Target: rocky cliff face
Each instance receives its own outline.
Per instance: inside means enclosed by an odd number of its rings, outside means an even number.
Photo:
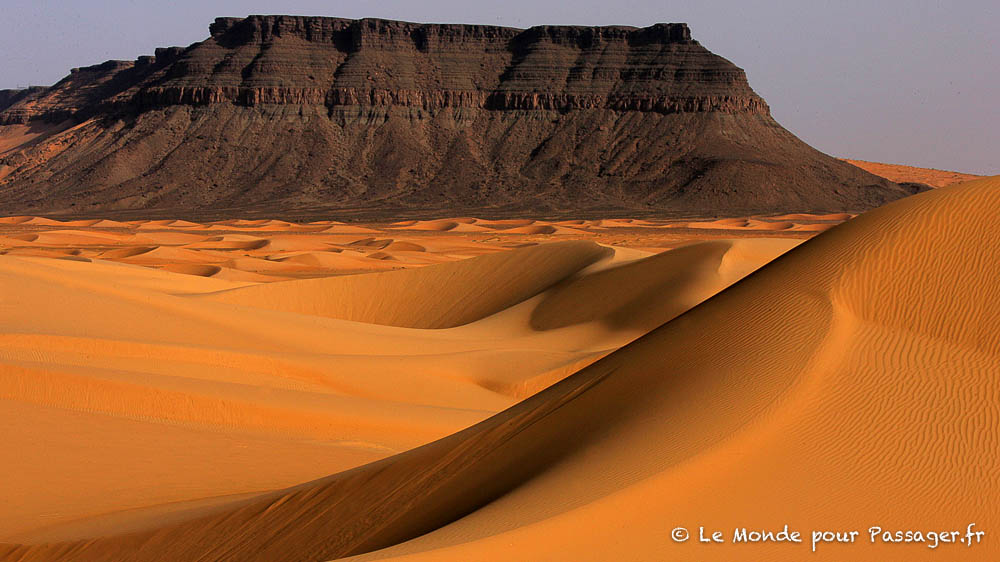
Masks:
[[[490,26],[418,24],[394,21],[288,16],[253,16],[243,19],[219,18],[210,27],[211,38],[186,48],[157,49],[155,56],[79,69],[50,89],[0,94],[0,124],[63,123],[64,130],[0,154],[0,200],[8,210],[83,213],[127,209],[305,212],[330,208],[366,214],[429,214],[467,211],[482,214],[579,214],[591,213],[722,214],[798,210],[859,210],[908,194],[907,190],[814,151],[772,121],[766,104],[749,86],[742,70],[694,41],[686,24],[658,24],[647,28],[542,26],[524,30]]]

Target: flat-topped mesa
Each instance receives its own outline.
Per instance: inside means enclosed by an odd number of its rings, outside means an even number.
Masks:
[[[237,37],[242,42],[265,42],[280,37],[291,37],[318,42],[336,42],[342,33],[355,37],[390,39],[395,36],[412,39],[419,47],[420,40],[432,37],[443,38],[464,37],[468,38],[509,40],[519,36],[526,39],[548,36],[554,40],[579,38],[589,42],[596,38],[626,39],[635,44],[660,43],[689,43],[693,41],[687,23],[658,23],[645,28],[625,26],[575,26],[541,25],[527,29],[475,24],[429,24],[374,18],[352,19],[314,16],[252,15],[245,18],[224,17],[216,18],[209,28],[212,39],[233,41]]]
[[[749,88],[744,71],[695,42],[686,23],[658,24],[645,28],[623,27],[537,26],[526,30],[488,25],[426,24],[376,19],[350,19],[297,16],[250,16],[246,18],[219,18],[210,26],[211,38],[182,52],[163,78],[139,87],[133,97],[139,108],[183,104],[311,104],[331,107],[360,105],[416,107],[429,110],[451,106],[492,110],[554,110],[600,109],[665,113],[684,112],[769,113],[766,103]]]
[[[304,213],[321,219],[320,208],[340,216],[399,219],[460,214],[485,217],[736,216],[798,212],[857,212],[913,192],[814,150],[776,123],[740,68],[700,45],[683,22],[637,27],[540,26],[524,29],[484,25],[428,24],[386,20],[293,16],[217,18],[208,39],[190,46],[162,48],[133,62],[112,62],[78,70],[49,89],[0,93],[0,124],[16,124],[6,131],[23,140],[23,122],[47,121],[64,125],[0,154],[0,205],[10,214],[91,214],[159,210],[166,216]]]

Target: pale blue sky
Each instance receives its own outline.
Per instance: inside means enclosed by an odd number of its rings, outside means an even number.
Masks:
[[[996,0],[955,0],[948,2],[890,0],[788,1],[755,2],[750,0],[687,1],[649,0],[546,2],[538,0],[468,1],[442,0],[335,1],[187,0],[153,2],[138,0],[0,0],[0,13],[6,22],[0,40],[0,88],[53,84],[73,67],[98,63],[108,59],[132,59],[159,46],[186,45],[207,38],[209,23],[217,16],[244,16],[251,13],[375,17],[425,22],[482,23],[520,27],[542,24],[625,25],[644,26],[659,22],[688,22],[694,37],[710,49],[746,69],[752,87],[768,101],[777,120],[814,147],[833,155],[978,173],[1000,174],[1000,44],[997,39],[1000,5]]]

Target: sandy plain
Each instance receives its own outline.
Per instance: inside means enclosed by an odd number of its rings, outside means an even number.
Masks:
[[[871,173],[885,178],[895,182],[911,182],[922,183],[934,187],[943,187],[957,183],[981,179],[983,176],[959,172],[901,165],[850,159],[845,159],[846,162],[861,168]]]
[[[988,179],[922,193],[857,217],[796,215],[701,221],[488,221],[470,218],[363,225],[323,221],[301,225],[279,221],[58,221],[29,216],[0,219],[0,409],[5,461],[0,467],[0,559],[5,560],[355,560],[832,560],[945,560],[950,555],[920,543],[823,543],[810,553],[810,530],[890,529],[965,530],[969,522],[988,532],[1000,524],[1000,461],[996,455],[1000,414],[1000,259],[992,210],[1000,206],[1000,181]],[[804,543],[732,544],[733,528],[780,530],[785,524],[804,533]],[[1000,544],[988,535],[981,545],[945,544],[955,559],[996,560]],[[725,530],[726,544],[672,540],[671,531]]]

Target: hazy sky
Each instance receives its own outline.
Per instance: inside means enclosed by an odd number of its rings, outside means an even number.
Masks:
[[[0,37],[0,88],[52,84],[74,67],[98,63],[108,59],[132,59],[159,46],[185,45],[208,38],[208,24],[217,16],[244,16],[250,14],[289,14],[387,18],[426,22],[480,23],[524,27],[540,24],[625,25],[644,26],[659,22],[688,22],[696,40],[745,69],[753,88],[767,100],[776,119],[808,143],[831,155],[987,174],[1000,174],[1000,44],[997,39],[1000,5],[997,0],[907,1],[903,0],[755,2],[751,0],[700,1],[638,0],[547,2],[536,0],[467,1],[445,0],[334,1],[186,0],[149,2],[140,0],[0,0],[0,11],[6,23]]]

